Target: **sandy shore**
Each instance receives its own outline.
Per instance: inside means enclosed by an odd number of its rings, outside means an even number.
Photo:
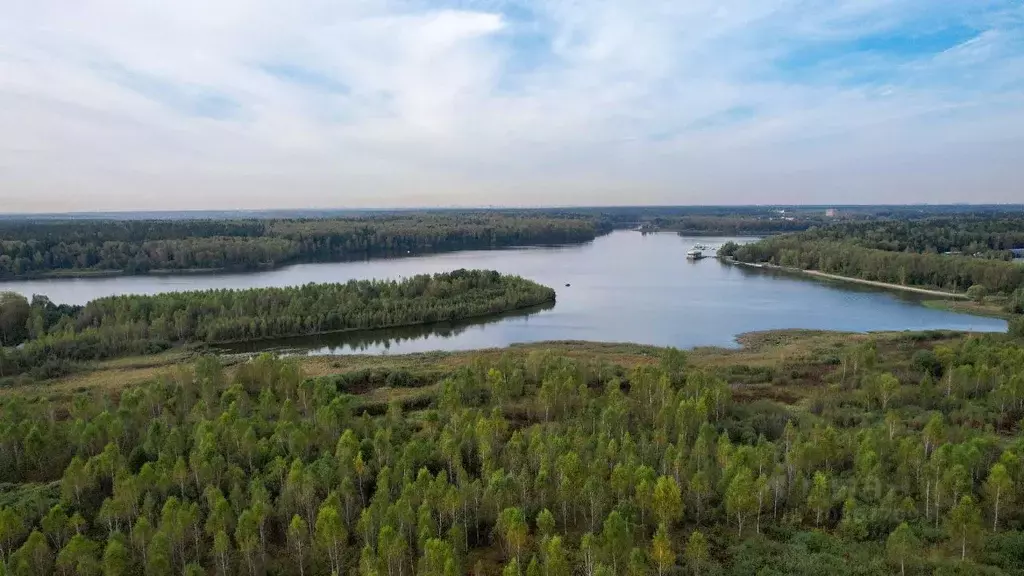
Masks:
[[[859,284],[932,296],[950,299],[967,299],[966,294],[889,283],[849,277],[825,273],[815,270],[805,270],[796,268],[784,267],[763,263],[756,264],[740,262],[733,260],[723,260],[727,262],[743,266],[781,271],[825,279]]]

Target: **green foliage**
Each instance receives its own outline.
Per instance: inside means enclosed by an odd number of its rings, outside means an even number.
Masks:
[[[978,222],[974,244],[952,246],[948,242],[916,239],[936,230],[931,222],[903,222],[891,228],[882,223],[880,232],[873,229],[876,223],[825,227],[798,233],[769,237],[758,242],[737,247],[731,255],[740,262],[769,262],[776,265],[811,270],[874,281],[913,286],[932,287],[961,292],[972,286],[983,286],[993,292],[1009,295],[1024,286],[1024,266],[1002,259],[1008,253],[993,248],[1005,246],[1007,241],[1024,245],[1024,238],[1020,233],[1020,218],[1014,220],[1017,229],[998,235],[991,232],[995,225],[990,221]],[[971,255],[958,255],[961,248]],[[958,254],[943,254],[952,250]]]
[[[28,300],[19,294],[12,292],[5,291],[0,293],[0,346],[11,346],[21,343],[27,336],[27,324],[31,310]]]
[[[844,574],[927,573],[953,569],[995,574],[1024,571],[1024,558],[1018,550],[1024,513],[1018,488],[1024,475],[1019,423],[1024,414],[1024,356],[1014,340],[995,335],[942,340],[940,382],[912,358],[916,350],[935,346],[931,340],[877,340],[878,346],[856,348],[859,373],[843,382],[841,364],[813,364],[830,397],[809,409],[818,386],[730,388],[716,366],[696,353],[686,366],[645,355],[636,367],[600,371],[578,356],[479,353],[466,362],[424,363],[384,389],[396,367],[385,359],[377,375],[357,372],[307,379],[296,361],[265,355],[229,368],[209,359],[112,396],[0,396],[0,499],[0,553],[11,573],[158,574],[320,574],[399,576],[507,573],[516,576],[731,574]],[[415,408],[366,409],[365,392],[380,406],[412,389],[428,398]],[[749,394],[767,390],[780,396],[806,394],[785,405]],[[898,401],[878,395],[899,382]],[[495,385],[508,379],[509,394],[494,394]],[[772,413],[771,424],[752,415]]]
[[[0,280],[56,274],[114,273],[137,274],[159,271],[212,270],[252,270],[302,261],[337,261],[446,251],[528,245],[576,243],[591,240],[604,229],[590,217],[504,212],[463,212],[453,213],[383,214],[352,218],[285,220],[68,220],[9,220],[0,224]]]
[[[920,550],[920,542],[906,522],[902,522],[889,536],[886,542],[886,552],[890,562],[900,565],[900,573],[905,574],[906,565],[916,558]]]
[[[288,337],[448,321],[484,316],[555,301],[554,290],[516,276],[504,276],[492,271],[456,271],[432,275],[418,275],[398,281],[353,281],[343,284],[312,284],[290,288],[267,288],[169,293],[152,296],[118,296],[96,299],[75,312],[69,322],[58,322],[52,331],[0,355],[0,374],[14,374],[46,366],[55,361],[75,362],[163,350],[173,343],[216,343]]]

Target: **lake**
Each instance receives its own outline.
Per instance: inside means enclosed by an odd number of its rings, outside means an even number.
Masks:
[[[631,342],[687,348],[698,346],[736,346],[735,337],[744,332],[789,328],[822,329],[856,332],[939,329],[975,331],[1006,331],[1004,320],[953,313],[921,306],[920,297],[848,284],[825,283],[795,276],[724,264],[714,259],[687,261],[685,252],[697,243],[718,246],[731,238],[688,238],[669,233],[643,234],[633,231],[617,231],[582,245],[448,253],[398,259],[296,265],[257,273],[35,280],[0,283],[0,290],[13,290],[26,295],[45,294],[56,302],[81,304],[101,296],[218,288],[243,288],[297,285],[312,282],[343,282],[351,279],[392,278],[464,268],[484,268],[523,276],[557,289],[556,305],[522,311],[487,320],[296,339],[237,347],[232,350],[271,349],[312,354],[395,353],[499,347],[514,343],[556,340]]]

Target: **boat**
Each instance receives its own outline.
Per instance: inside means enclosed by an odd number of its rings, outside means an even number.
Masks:
[[[698,260],[704,258],[703,250],[697,247],[693,247],[695,248],[690,249],[686,254],[687,259]]]

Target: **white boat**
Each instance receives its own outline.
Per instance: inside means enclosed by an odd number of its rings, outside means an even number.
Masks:
[[[694,260],[701,259],[704,257],[702,249],[695,247],[686,252],[686,258]]]

